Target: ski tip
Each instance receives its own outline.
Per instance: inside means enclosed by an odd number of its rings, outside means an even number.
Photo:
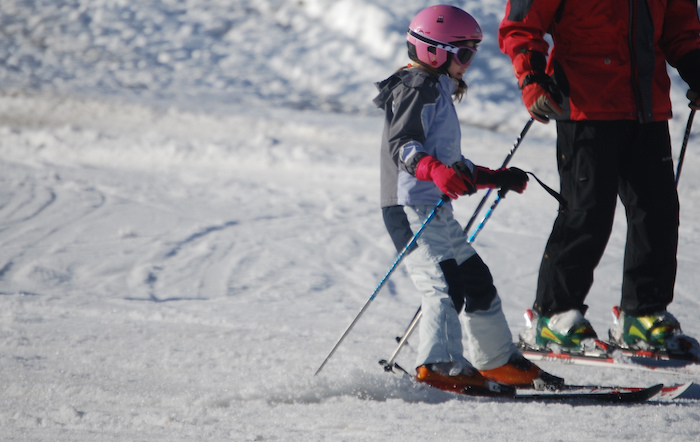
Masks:
[[[667,386],[663,388],[656,398],[660,400],[670,401],[676,399],[700,399],[700,386],[691,381],[689,382]]]
[[[648,397],[652,397],[659,393],[663,390],[664,386],[664,384],[656,384],[646,389],[650,396]]]

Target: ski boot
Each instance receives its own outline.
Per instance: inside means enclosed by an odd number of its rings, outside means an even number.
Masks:
[[[613,325],[609,331],[609,339],[615,344],[623,348],[638,350],[665,352],[677,358],[700,361],[700,344],[693,338],[683,334],[678,320],[669,312],[663,311],[652,314],[639,316],[627,315],[616,305],[613,309]]]
[[[560,388],[564,385],[564,379],[546,372],[536,365],[524,357],[521,353],[516,351],[512,354],[507,363],[500,367],[488,370],[480,370],[481,375],[489,379],[504,384],[522,388],[533,388],[537,390],[556,390]]]
[[[439,363],[427,364],[417,367],[416,381],[420,382],[442,390],[464,394],[490,396],[511,396],[515,394],[515,388],[511,386],[501,384],[486,378],[474,368],[470,366],[462,366],[449,362],[445,363]]]
[[[521,344],[524,348],[547,349],[558,352],[571,352],[591,350],[601,348],[596,333],[589,322],[578,309],[574,309],[547,317],[542,317],[532,310],[528,309],[525,314],[526,328],[519,335]]]

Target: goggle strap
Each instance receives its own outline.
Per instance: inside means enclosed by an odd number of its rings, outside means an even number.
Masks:
[[[452,45],[429,38],[423,35],[417,33],[409,28],[408,33],[415,38],[423,42],[436,47],[440,49],[443,49],[455,54],[457,54],[460,48]]]

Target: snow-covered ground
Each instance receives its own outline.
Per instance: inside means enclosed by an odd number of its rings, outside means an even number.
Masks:
[[[420,301],[403,268],[399,268],[319,376],[312,375],[396,258],[378,209],[378,149],[382,118],[372,106],[373,84],[404,63],[404,32],[414,13],[431,3],[417,0],[146,0],[3,0],[0,12],[0,440],[38,440],[400,440],[697,440],[700,436],[699,391],[676,403],[615,406],[531,404],[464,398],[422,388],[382,370],[376,361],[389,356]],[[472,12],[485,30],[485,40],[467,77],[469,98],[457,107],[463,124],[463,149],[477,164],[499,166],[527,120],[508,59],[497,50],[495,31],[504,9],[504,0],[451,2]],[[494,275],[514,337],[523,325],[522,313],[533,301],[538,265],[557,208],[554,200],[533,182],[525,193],[505,199],[475,243]],[[697,266],[700,262],[700,189],[698,137],[692,136],[680,184],[682,219],[676,299],[670,308],[689,334],[700,337]],[[597,271],[588,316],[600,334],[606,335],[612,306],[618,301],[625,225],[621,210],[606,254]],[[674,375],[542,364],[572,382],[639,385],[700,380],[700,374]],[[511,162],[556,185],[553,125],[535,125]],[[683,97],[685,85],[673,74],[676,117],[670,124],[677,156],[688,112]],[[456,215],[466,222],[481,196],[457,200]],[[398,361],[412,367],[414,353],[410,345]]]

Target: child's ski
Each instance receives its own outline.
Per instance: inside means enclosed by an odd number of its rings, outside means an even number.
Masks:
[[[670,401],[677,398],[689,388],[694,383],[690,382],[666,387],[660,384],[649,387],[627,387],[586,385],[565,385],[555,390],[541,390],[517,388],[518,389],[509,388],[498,391],[486,391],[482,389],[466,389],[455,393],[462,395],[475,397],[498,398],[509,400],[562,402],[581,403],[630,403],[647,401],[651,399],[661,401]],[[403,375],[414,379],[412,375],[395,362],[392,367],[398,369]],[[417,384],[431,388],[443,389],[438,385]],[[380,364],[384,366],[385,371],[394,371],[391,369],[387,369],[386,360],[381,360]],[[445,391],[456,392],[451,388],[444,388]]]

